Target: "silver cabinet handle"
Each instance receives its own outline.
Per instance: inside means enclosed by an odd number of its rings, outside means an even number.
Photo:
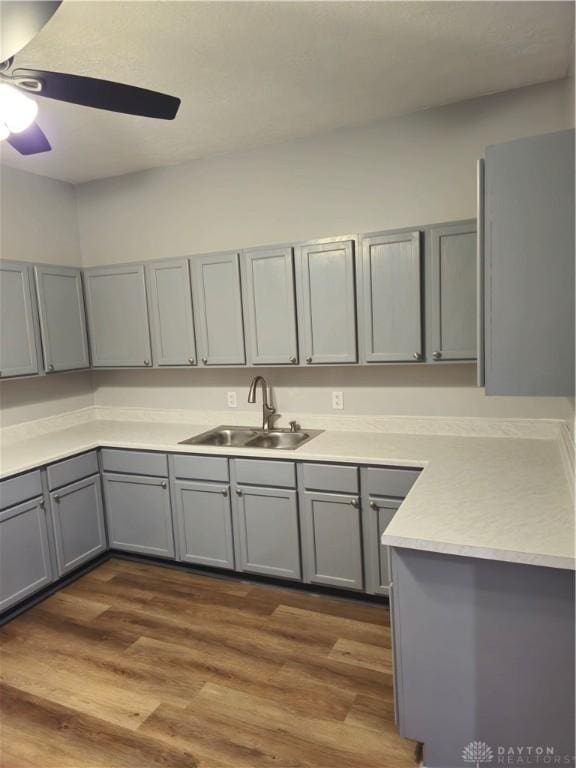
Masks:
[[[167,487],[167,483],[166,481],[162,481],[161,483],[161,487],[164,489],[168,488]]]
[[[434,351],[432,357],[433,355],[433,359],[438,360],[442,358],[442,354],[441,351]]]
[[[413,358],[416,360],[420,360],[422,359],[422,355],[420,352],[416,352],[413,354]]]
[[[353,498],[350,500],[350,504],[355,508],[358,508],[359,506],[359,501],[357,498]]]
[[[58,494],[55,494],[53,497],[54,501],[58,503],[60,502],[61,498],[62,497]]]
[[[307,358],[306,356],[306,361],[308,364],[312,363],[312,358],[313,357],[309,356]]]
[[[190,358],[189,357],[188,362],[190,365],[194,365],[195,364],[195,360],[194,358]]]
[[[53,364],[49,364],[48,366],[48,370],[49,372],[53,372],[55,370],[55,366]]]
[[[371,500],[370,503],[370,507],[374,510],[378,510],[379,508],[379,506],[375,501]]]
[[[228,497],[228,489],[225,488],[221,490],[221,494],[226,497],[227,495]]]
[[[146,359],[144,361],[144,365],[146,366],[150,366],[150,360]]]
[[[203,364],[207,364],[208,362],[208,358],[204,357],[202,357],[202,362]]]
[[[296,364],[297,362],[297,358],[295,356],[291,356],[289,359],[289,362],[292,364]]]
[[[236,491],[236,495],[240,497],[242,496],[242,490],[239,488],[237,488]]]

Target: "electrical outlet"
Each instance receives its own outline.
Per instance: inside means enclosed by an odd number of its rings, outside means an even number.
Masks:
[[[237,406],[237,395],[235,391],[229,391],[227,394],[227,404],[229,408],[236,408]]]
[[[332,392],[332,409],[343,410],[344,406],[343,392],[334,391],[336,392]]]

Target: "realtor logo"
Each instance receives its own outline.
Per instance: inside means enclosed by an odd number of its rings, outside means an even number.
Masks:
[[[481,741],[472,741],[462,750],[462,758],[465,762],[474,764],[476,768],[480,768],[481,764],[492,762],[494,758],[493,751],[489,745]]]

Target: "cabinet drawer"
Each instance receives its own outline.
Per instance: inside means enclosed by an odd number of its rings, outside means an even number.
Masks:
[[[105,449],[102,452],[102,465],[104,471],[132,474],[166,477],[168,475],[167,462],[167,458],[165,454]]]
[[[367,468],[363,470],[363,481],[366,491],[369,495],[386,496],[390,496],[402,498],[406,496],[418,478],[421,470],[417,469],[391,468]]]
[[[0,509],[4,509],[32,498],[38,496],[42,495],[42,489],[39,469],[19,476],[5,480],[0,483]]]
[[[229,482],[228,462],[227,458],[221,457],[181,455],[182,454],[173,456],[174,473],[176,477],[186,479],[225,482]]]
[[[337,493],[358,493],[358,468],[354,466],[331,465],[319,464],[303,464],[303,473],[304,485],[306,489],[322,490]]]
[[[72,483],[91,475],[98,474],[99,470],[96,451],[94,451],[59,462],[48,467],[47,472],[49,490],[53,490]]]
[[[287,487],[291,488],[295,487],[295,467],[294,462],[241,459],[235,459],[234,464],[236,477],[236,481],[241,484],[248,484],[262,486]]]

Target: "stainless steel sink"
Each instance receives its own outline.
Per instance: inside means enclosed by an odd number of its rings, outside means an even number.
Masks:
[[[293,450],[317,436],[323,430],[309,430],[305,431],[285,429],[266,430],[259,430],[252,427],[221,426],[180,442],[182,444],[227,447],[263,448],[268,449]]]

